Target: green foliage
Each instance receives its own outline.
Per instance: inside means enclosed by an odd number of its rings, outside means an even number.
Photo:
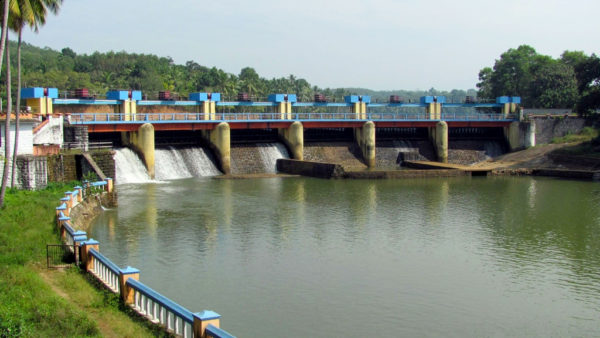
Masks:
[[[576,134],[569,133],[562,137],[552,139],[551,143],[558,144],[568,143],[583,142],[589,142],[599,137],[599,130],[591,127],[586,127]]]
[[[493,69],[488,67],[482,69],[479,74],[480,82],[476,85],[479,89],[479,96],[492,99],[503,95],[520,96],[525,107],[550,108],[571,108],[579,98],[577,73],[574,64],[580,62],[582,56],[576,53],[564,52],[563,59],[555,60],[548,56],[538,54],[531,46],[523,45],[515,49],[510,49],[501,55],[500,59],[495,62]]]
[[[0,215],[0,336],[53,336],[57,335],[70,336],[81,336],[98,335],[98,330],[94,322],[89,320],[86,315],[73,309],[73,306],[55,294],[34,270],[32,266],[45,260],[45,248],[47,243],[56,243],[58,240],[54,225],[54,209],[59,199],[69,187],[62,185],[53,185],[48,189],[40,191],[26,191],[12,190],[7,193],[4,207]]]

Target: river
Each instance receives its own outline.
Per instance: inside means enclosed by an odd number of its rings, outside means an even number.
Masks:
[[[141,270],[141,281],[194,312],[209,309],[222,314],[221,327],[240,337],[473,336],[600,336],[600,183],[526,177],[454,178],[410,180],[323,180],[307,178],[275,178],[236,180],[194,178],[157,183],[118,185],[119,208],[104,212],[94,222],[89,235],[100,242],[100,251],[120,266],[132,266]]]

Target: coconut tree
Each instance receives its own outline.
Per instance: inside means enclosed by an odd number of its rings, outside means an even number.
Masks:
[[[6,188],[8,177],[8,173],[10,157],[10,137],[9,139],[10,131],[10,114],[8,111],[6,116],[5,131],[5,156],[4,169],[2,178],[2,182],[0,190],[0,208],[3,207]],[[2,30],[0,36],[0,71],[1,67],[3,58],[7,39],[7,27],[9,15],[9,0],[4,0],[0,2],[2,6]]]
[[[54,14],[56,14],[63,0],[11,0],[11,17],[8,24],[11,30],[18,34],[17,55],[17,88],[15,130],[15,141],[13,153],[12,170],[11,187],[14,187],[16,174],[16,164],[18,147],[19,119],[21,96],[21,60],[22,32],[24,27],[28,26],[37,33],[39,27],[45,24],[47,12],[50,11]]]

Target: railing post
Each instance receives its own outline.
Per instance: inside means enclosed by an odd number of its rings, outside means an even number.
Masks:
[[[107,183],[106,186],[106,190],[108,193],[112,193],[113,189],[113,179],[108,177],[105,179]]]
[[[83,193],[82,189],[83,190],[81,186],[77,186],[73,189],[77,190],[77,200],[78,202],[82,202],[83,200]]]
[[[130,278],[137,280],[139,280],[139,276],[140,270],[128,266],[124,269],[120,269],[119,274],[119,281],[121,297],[123,301],[126,305],[133,304],[134,302],[134,298],[135,290],[127,285],[126,281]]]
[[[82,243],[83,247],[82,248],[82,263],[85,269],[85,271],[89,271],[88,272],[93,270],[93,257],[89,254],[89,250],[93,248],[97,251],[99,251],[99,242],[93,239],[90,239]]]
[[[70,210],[70,206],[69,208],[68,201],[71,199],[68,197],[64,197],[62,198],[61,199],[61,203],[64,203],[65,205],[65,209],[63,211],[64,216],[69,216]]]
[[[194,313],[193,316],[194,317],[193,328],[194,337],[199,338],[206,338],[206,327],[210,324],[220,329],[220,318],[221,316],[217,313],[213,311],[207,310],[203,311],[198,313]]]
[[[61,240],[62,241],[64,242],[65,238],[65,230],[64,223],[68,222],[70,219],[70,217],[63,216],[58,218],[59,224],[59,228]]]

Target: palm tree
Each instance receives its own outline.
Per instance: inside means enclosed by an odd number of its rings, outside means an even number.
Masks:
[[[56,14],[63,0],[11,0],[11,19],[9,22],[10,29],[18,33],[17,58],[17,88],[15,130],[15,141],[13,153],[11,187],[14,187],[16,174],[16,165],[18,145],[19,119],[21,96],[21,58],[22,36],[23,28],[27,25],[37,33],[39,26],[45,25],[45,20],[48,10]]]
[[[4,169],[2,178],[2,182],[0,190],[0,208],[3,206],[6,189],[7,182],[10,157],[10,146],[9,148],[10,140],[9,136],[10,134],[10,112],[7,112],[6,118],[5,129],[5,156]],[[9,0],[3,0],[2,13],[2,31],[0,37],[0,71],[1,67],[3,58],[7,39],[7,27],[9,15]]]

